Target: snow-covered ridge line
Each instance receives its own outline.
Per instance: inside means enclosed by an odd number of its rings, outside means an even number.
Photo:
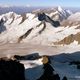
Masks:
[[[44,13],[47,15],[43,15],[42,14],[41,19],[44,19],[45,17],[47,18],[43,21],[40,21],[38,15],[38,13],[26,13],[26,14],[19,15],[13,12],[11,12],[4,14],[0,16],[0,42],[13,43],[18,42],[22,43],[27,42],[38,44],[49,45],[47,44],[51,45],[55,45],[55,43],[56,43],[60,44],[59,43],[63,44],[63,42],[61,43],[60,41],[64,41],[64,44],[66,44],[66,40],[65,42],[64,39],[71,35],[74,35],[74,37],[77,36],[75,37],[77,38],[72,40],[73,37],[70,37],[72,41],[70,41],[70,43],[68,45],[74,42],[75,40],[78,41],[79,44],[80,41],[78,37],[80,35],[75,35],[80,33],[79,24],[79,23],[74,26],[75,25],[70,26],[72,25],[67,24],[67,26],[60,26],[64,23],[65,25],[67,21],[68,22],[69,20],[70,24],[72,22],[74,22],[70,19],[74,17],[72,16],[77,16],[75,17],[79,16],[79,13],[72,14],[69,10],[65,10],[60,7],[57,8],[57,9],[52,12],[48,13]],[[57,27],[56,27],[51,23],[54,21],[59,21],[61,25]],[[39,13],[43,13],[44,12],[39,12]],[[80,21],[79,17],[78,20],[79,21]]]

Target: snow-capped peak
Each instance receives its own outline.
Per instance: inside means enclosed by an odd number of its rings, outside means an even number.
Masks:
[[[72,13],[70,10],[66,9],[64,9],[60,6],[59,5],[57,9],[58,11],[59,12],[66,15],[68,14],[69,15],[73,14]]]
[[[62,12],[63,10],[61,6],[58,6],[58,11]]]
[[[61,18],[61,21],[63,21],[63,20],[68,18],[72,13],[70,10],[64,9],[60,6],[58,6],[57,10]]]

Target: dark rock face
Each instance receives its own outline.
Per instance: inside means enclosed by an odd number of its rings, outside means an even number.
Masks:
[[[60,26],[60,22],[59,21],[55,21],[53,20],[48,16],[44,13],[38,13],[38,20],[41,21],[45,21],[50,23],[55,27],[56,27]]]
[[[45,64],[43,68],[44,70],[43,75],[38,79],[36,80],[53,80],[53,76],[54,74],[53,73],[54,69],[50,66],[52,65],[46,64]]]
[[[0,21],[0,25],[4,22],[2,18]]]
[[[51,65],[50,66],[51,62],[49,58],[48,56],[48,62],[45,64],[43,64],[43,69],[44,71],[41,77],[38,79],[36,80],[60,80],[60,78],[58,74],[54,74],[54,70],[55,71]]]
[[[0,33],[1,33],[6,30],[6,27],[4,25],[4,20],[2,18],[0,21]]]
[[[38,79],[36,80],[60,80],[60,78],[58,74],[54,74],[53,70],[54,72],[54,70],[51,66],[50,64],[45,64],[43,68],[44,70],[43,75]]]
[[[19,63],[19,62],[7,59],[6,60],[4,59],[0,59],[0,80],[25,80],[24,73],[24,68],[23,64]]]
[[[44,13],[40,14],[39,12],[38,16],[38,20],[42,21],[45,20],[46,15]]]

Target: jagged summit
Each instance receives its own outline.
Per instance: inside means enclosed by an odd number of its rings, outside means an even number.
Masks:
[[[70,10],[62,8],[61,6],[58,6],[57,9],[59,12],[64,13],[72,14],[72,12]]]
[[[61,6],[58,6],[58,11],[62,12],[63,10]]]
[[[57,9],[60,19],[60,21],[64,21],[62,20],[67,19],[71,14],[72,16],[72,12],[69,10],[64,9],[60,6],[58,6]]]

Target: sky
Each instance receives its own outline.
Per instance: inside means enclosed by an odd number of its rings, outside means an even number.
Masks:
[[[45,7],[43,6],[47,7],[52,6],[50,7],[55,6],[69,7],[80,7],[80,0],[0,0],[0,5],[5,5],[18,6],[37,6],[38,7],[42,6]]]

